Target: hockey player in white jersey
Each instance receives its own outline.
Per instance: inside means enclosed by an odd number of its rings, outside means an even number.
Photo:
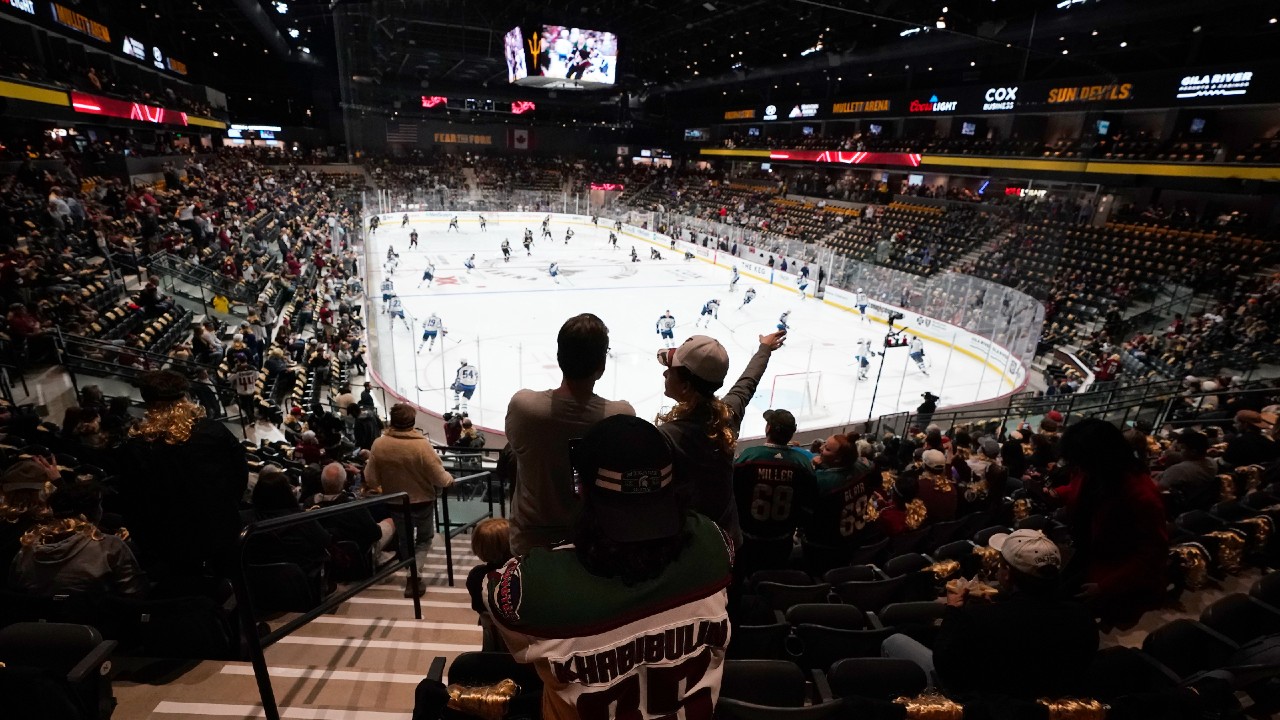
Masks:
[[[400,319],[404,324],[407,329],[411,329],[408,320],[406,319],[405,312],[402,301],[398,295],[392,294],[390,300],[388,307],[388,313],[391,318],[393,328],[395,319]]]
[[[740,274],[738,269],[736,265],[732,267],[732,276],[731,281],[729,286],[729,290],[731,293],[736,291],[736,286],[740,280]]]
[[[472,254],[464,263],[464,267],[466,268],[469,274],[475,267],[475,259],[476,255]]]
[[[866,338],[862,338],[857,341],[855,352],[855,356],[858,366],[858,379],[863,380],[867,379],[871,358],[878,354],[872,348],[872,343],[870,339]]]
[[[394,281],[390,278],[385,278],[381,283],[380,288],[382,295],[382,312],[386,313],[388,304],[394,294]]]
[[[786,310],[780,316],[777,325],[777,330],[785,331],[789,331],[789,326],[788,321],[791,310]]]
[[[454,393],[454,405],[453,410],[468,413],[468,401],[473,397],[478,381],[479,373],[476,367],[468,364],[467,360],[463,359],[457,371],[454,382],[451,388]]]
[[[696,321],[695,326],[703,326],[703,321],[706,321],[705,327],[709,327],[710,323],[712,319],[718,319],[718,311],[720,307],[720,303],[718,299],[713,298],[704,304],[697,322]]]
[[[433,263],[429,262],[423,273],[422,278],[418,287],[421,288],[423,283],[426,283],[428,287],[431,287],[434,279],[435,270],[435,266]]]
[[[570,239],[574,236],[574,232],[572,228],[566,228],[564,244],[568,244]]]
[[[454,214],[451,218],[446,232],[449,230],[460,232],[458,225],[458,216]]]
[[[743,301],[739,309],[741,309],[755,299],[757,292],[754,287],[748,287],[744,295]]]
[[[558,262],[552,262],[548,269],[549,275],[554,282],[559,284],[558,276],[559,274],[559,269]]]
[[[501,249],[504,258],[504,262],[509,262],[511,254],[511,248],[510,243],[508,239],[504,239],[501,245]]]
[[[666,348],[674,347],[674,328],[676,325],[676,320],[668,309],[658,320],[656,324],[656,330],[660,337],[664,341]]]
[[[481,214],[477,216],[481,232],[487,232],[487,222],[484,216]]]
[[[809,283],[807,277],[802,276],[797,279],[797,287],[801,300],[807,299],[807,290]]]
[[[434,344],[438,336],[446,333],[441,319],[434,311],[424,322],[421,342],[418,349],[419,354],[425,345],[429,352],[433,350]]]
[[[855,305],[860,313],[861,319],[864,323],[868,321],[866,310],[868,305],[867,297],[862,287],[858,287],[855,293]]]
[[[908,356],[916,363],[918,368],[924,375],[928,376],[928,373],[925,361],[925,352],[923,343],[917,336],[912,336],[908,346]]]

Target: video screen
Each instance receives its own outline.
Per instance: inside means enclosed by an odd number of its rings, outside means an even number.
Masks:
[[[1111,124],[1111,120],[1097,120],[1096,125],[1097,133],[1100,135],[1105,136],[1109,134],[1109,129]]]
[[[526,78],[528,74],[522,33],[520,27],[516,26],[504,36],[504,54],[508,70],[508,82],[514,82]]]
[[[969,122],[963,122],[961,129],[961,134],[968,136],[974,136],[976,133],[976,124]]]
[[[539,52],[535,53],[537,66],[533,74],[548,78],[609,85],[615,84],[617,75],[618,44],[616,35],[607,32],[554,25],[545,25],[542,29]]]
[[[688,128],[684,130],[684,137],[685,141],[696,142],[703,142],[709,140],[710,131],[706,128]]]
[[[1206,120],[1203,118],[1193,118],[1190,123],[1189,132],[1192,134],[1201,134],[1204,132],[1206,125]]]
[[[871,123],[873,124],[869,124],[868,133],[873,136],[878,136],[882,133],[883,129],[882,125]]]

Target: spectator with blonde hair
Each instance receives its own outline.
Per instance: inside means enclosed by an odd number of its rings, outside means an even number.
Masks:
[[[488,651],[492,650],[505,651],[505,646],[494,632],[492,621],[484,602],[484,580],[491,573],[496,572],[513,556],[510,545],[510,524],[506,518],[489,518],[479,522],[473,529],[471,543],[472,550],[481,563],[471,569],[466,580],[466,585],[470,598],[472,607],[480,616],[480,623],[483,629],[482,649]]]

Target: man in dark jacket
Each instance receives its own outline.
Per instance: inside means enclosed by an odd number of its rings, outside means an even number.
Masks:
[[[382,421],[378,418],[374,408],[364,408],[362,413],[361,405],[351,404],[346,409],[349,416],[354,418],[353,434],[356,446],[361,449],[366,450],[370,449],[374,441],[381,436],[384,427]]]
[[[967,599],[963,593],[949,594],[947,610],[932,650],[901,634],[885,640],[884,655],[905,658],[918,662],[949,697],[962,698],[975,695],[1000,695],[1026,699],[1066,697],[1081,694],[1086,673],[1098,649],[1098,631],[1090,611],[1079,601],[1057,599],[1061,558],[1058,547],[1040,531],[1027,529],[993,536],[989,542],[1006,561],[999,574],[1000,592],[995,602]]]

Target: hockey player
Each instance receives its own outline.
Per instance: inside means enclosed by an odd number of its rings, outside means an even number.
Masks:
[[[531,248],[534,242],[533,238],[532,231],[526,228],[523,243],[527,256],[531,256]]]
[[[414,249],[418,247],[418,242],[419,236],[417,231],[415,227],[411,232],[409,236],[409,245],[410,249]]]
[[[609,237],[609,243],[614,250],[618,249],[618,239],[616,233],[610,230]]]
[[[369,229],[370,233],[376,233],[380,223],[380,216],[376,215],[370,218]]]
[[[668,309],[658,320],[656,324],[656,329],[661,339],[665,342],[665,347],[670,348],[674,347],[674,328],[676,324],[676,320]]]
[[[502,241],[501,248],[504,258],[504,262],[509,262],[511,253],[511,248],[509,240],[505,239]]]
[[[783,312],[779,318],[777,326],[777,330],[785,331],[789,331],[788,318],[792,311],[788,310]]]
[[[720,307],[720,303],[718,299],[713,298],[704,304],[697,322],[696,321],[695,326],[702,326],[703,321],[706,321],[705,327],[709,327],[710,323],[712,319],[718,319],[718,311]]]
[[[402,302],[398,295],[392,293],[390,299],[388,307],[388,313],[391,318],[392,326],[394,328],[394,319],[400,319],[407,329],[411,329],[408,321],[406,318]]]
[[[732,276],[731,281],[729,286],[729,290],[731,293],[736,291],[736,286],[740,280],[740,274],[738,269],[736,265],[732,269]]]
[[[634,246],[632,246],[631,249],[630,258],[632,263],[640,262],[640,259]]]
[[[394,294],[394,283],[392,279],[388,277],[381,282],[380,288],[382,295],[382,312],[386,312],[388,304]]]
[[[455,405],[452,410],[461,412],[465,414],[468,410],[468,403],[475,391],[478,381],[478,369],[470,364],[463,358],[457,371],[454,382],[451,388],[454,392]]]
[[[591,219],[593,226],[598,226],[598,215],[592,214]]]
[[[434,264],[429,262],[423,273],[422,278],[418,287],[421,288],[423,283],[426,283],[429,288],[431,286],[434,278],[435,268]]]
[[[472,254],[464,263],[464,267],[466,268],[469,274],[475,267],[475,259],[476,255]]]
[[[453,215],[450,220],[447,230],[451,230],[455,231],[460,232],[458,225],[458,215]]]
[[[418,349],[419,354],[425,344],[429,352],[433,350],[434,344],[438,335],[444,334],[445,332],[441,318],[434,312],[425,320],[423,328],[422,339]]]
[[[807,277],[800,276],[802,277],[797,278],[797,285],[798,291],[802,300],[807,299],[807,288],[809,284]]]
[[[740,309],[744,307],[752,301],[756,296],[757,292],[754,287],[748,287],[744,295],[744,299],[741,306],[740,304]]]
[[[925,363],[925,353],[923,343],[918,337],[912,336],[908,346],[908,355],[917,365],[919,369],[924,375],[928,376],[928,372]]]
[[[574,232],[572,228],[566,228],[566,232],[565,237],[564,244],[568,244],[570,239],[574,236]]]
[[[690,261],[696,257],[692,251],[686,251],[684,254],[684,261]]]
[[[858,287],[855,293],[855,305],[859,311],[862,322],[867,322],[868,320],[866,311],[868,304],[866,295],[862,287]]]
[[[857,341],[855,352],[855,358],[859,367],[858,372],[858,379],[863,380],[867,379],[870,362],[870,359],[878,354],[872,348],[871,340],[867,338],[862,338]]]
[[[408,225],[409,221],[409,217],[408,213],[403,214],[402,223],[402,229]]]
[[[622,232],[623,224],[621,220],[617,220],[614,226],[614,230],[618,232]]]
[[[482,214],[478,215],[478,219],[481,232],[487,232],[487,223],[485,218]]]
[[[662,257],[659,251],[655,248],[651,248],[651,252],[650,257],[651,260],[662,260]]]
[[[558,276],[559,274],[559,269],[558,262],[552,262],[549,267],[548,271],[551,278],[556,284],[559,284]]]
[[[551,233],[549,227],[551,217],[549,214],[543,218],[541,229],[541,237],[545,237],[547,238],[551,237]]]

